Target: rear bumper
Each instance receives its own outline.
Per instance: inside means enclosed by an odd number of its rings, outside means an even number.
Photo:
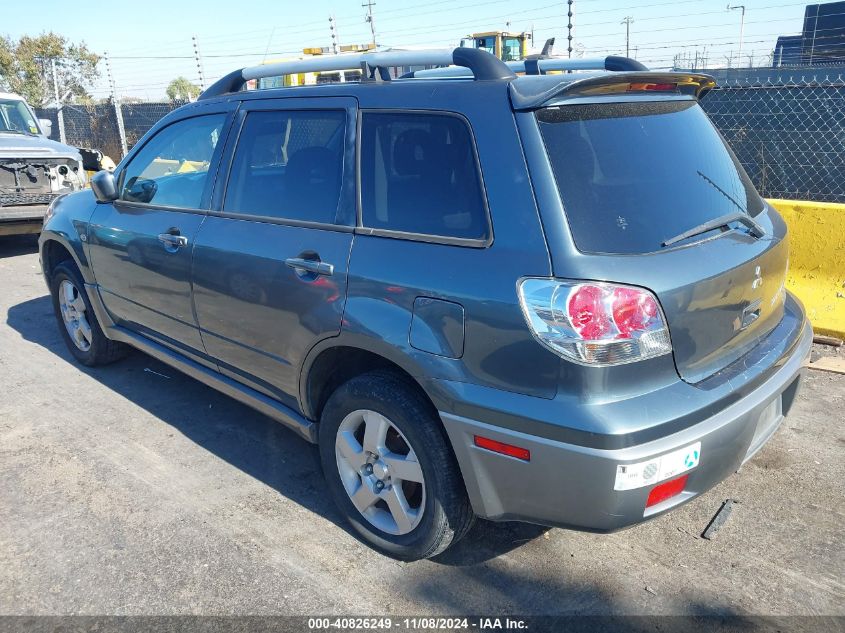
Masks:
[[[650,441],[620,448],[600,448],[559,441],[472,419],[441,410],[441,416],[457,456],[474,510],[480,516],[495,520],[516,520],[595,531],[613,531],[651,518],[699,495],[726,478],[756,453],[775,432],[794,401],[804,364],[812,343],[812,329],[802,318],[800,332],[774,372],[750,391],[701,422]],[[698,465],[687,471],[688,480],[682,493],[646,510],[646,500],[655,483],[627,490],[616,490],[617,467],[649,461],[691,446],[700,442],[700,459]],[[530,462],[494,453],[475,446],[475,434],[530,450]]]

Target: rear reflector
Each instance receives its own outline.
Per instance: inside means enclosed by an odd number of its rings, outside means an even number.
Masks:
[[[475,435],[474,440],[475,445],[481,448],[526,461],[530,461],[530,451],[527,449],[504,443],[481,436]]]
[[[650,491],[646,504],[646,508],[656,505],[683,492],[688,478],[686,474],[678,478],[667,481],[656,486]]]

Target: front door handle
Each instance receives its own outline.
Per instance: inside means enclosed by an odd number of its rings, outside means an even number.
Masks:
[[[318,260],[306,259],[298,257],[285,259],[285,264],[290,267],[300,271],[306,271],[318,275],[322,275],[329,276],[333,275],[333,265]]]
[[[171,252],[174,252],[180,248],[187,246],[188,242],[188,238],[177,233],[163,233],[158,235],[158,240],[163,243],[166,249]]]

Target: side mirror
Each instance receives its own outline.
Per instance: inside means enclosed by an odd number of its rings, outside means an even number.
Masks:
[[[103,170],[96,173],[91,179],[90,184],[96,198],[100,202],[110,202],[117,199],[117,187],[114,174],[108,171]]]
[[[44,136],[49,138],[52,134],[52,121],[48,119],[39,119],[38,122],[40,127],[43,132],[43,136]]]
[[[125,200],[142,203],[150,203],[156,195],[158,186],[155,180],[133,177],[126,184],[124,191]]]

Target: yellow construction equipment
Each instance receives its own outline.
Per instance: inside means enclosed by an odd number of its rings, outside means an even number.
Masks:
[[[349,81],[357,81],[360,77],[360,70],[344,71],[314,72],[259,79],[252,85],[247,84],[249,88],[269,88],[295,86],[311,85]],[[357,44],[342,45],[338,47],[338,54],[366,52],[375,49],[375,45],[371,43]],[[308,47],[303,49],[303,56],[333,55],[335,53],[332,47]],[[269,64],[290,60],[290,58],[266,60],[263,64]]]
[[[462,40],[461,45],[467,47],[483,49],[504,61],[517,61],[525,59],[530,53],[532,38],[531,34],[526,32],[516,33],[501,31],[493,31],[471,34]]]

